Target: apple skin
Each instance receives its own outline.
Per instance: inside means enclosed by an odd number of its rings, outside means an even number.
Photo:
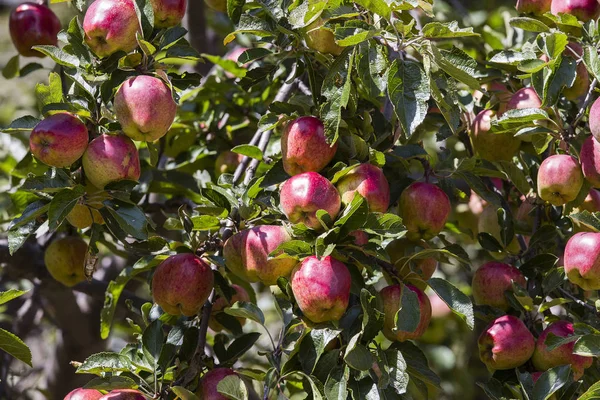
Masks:
[[[138,150],[132,140],[122,135],[112,135],[104,134],[97,137],[89,143],[88,147],[82,158],[82,164],[87,178],[92,185],[102,190],[109,183],[125,179],[137,181],[139,179],[141,172]]]
[[[100,58],[107,57],[119,51],[123,51],[129,53],[138,47],[136,36],[137,31],[141,33],[137,16],[135,10],[133,0],[95,0],[86,11],[83,23],[84,37],[85,42],[90,48],[94,54]]]
[[[327,143],[324,131],[324,125],[318,118],[311,116],[303,116],[289,123],[282,134],[281,141],[282,158],[284,170],[291,176],[305,172],[320,172],[334,157],[338,147],[337,142],[332,145]]]
[[[291,287],[298,305],[305,317],[316,323],[339,320],[345,312],[349,302],[351,282],[351,276],[345,264],[330,256],[319,258],[315,256],[309,256],[296,266],[291,275]]]
[[[349,236],[352,236],[354,239],[353,243],[357,246],[362,246],[366,245],[369,241],[369,237],[367,233],[363,231],[359,230],[354,230],[349,233]]]
[[[246,290],[242,287],[236,284],[232,284],[231,286],[234,291],[234,293],[229,302],[226,297],[218,297],[214,302],[212,307],[211,314],[209,321],[209,327],[215,332],[219,332],[225,329],[223,325],[219,323],[215,317],[215,315],[223,311],[225,307],[229,307],[239,301],[248,302],[250,301],[250,297]],[[242,326],[246,323],[246,319],[241,317],[237,317],[237,319]]]
[[[220,153],[217,157],[215,161],[215,177],[218,178],[222,174],[226,173],[233,174],[243,158],[243,155],[228,150]]]
[[[402,280],[405,280],[423,290],[425,289],[426,285],[425,281],[431,278],[436,269],[438,264],[435,258],[414,259],[400,270],[401,265],[397,265],[396,268]],[[424,242],[412,242],[405,238],[401,238],[392,241],[385,247],[392,263],[396,264],[400,260],[410,256],[420,250],[419,248],[426,249],[430,247]]]
[[[78,388],[73,390],[66,395],[63,400],[98,400],[104,395],[100,391],[93,389]]]
[[[84,123],[72,114],[65,112],[62,112],[49,116],[37,124],[31,133],[29,141],[32,154],[39,160],[47,165],[61,168],[68,167],[82,157],[88,145],[89,138],[88,131]]]
[[[588,211],[592,213],[600,211],[600,191],[595,189],[590,189],[589,193],[584,200],[584,202],[578,206],[579,211]]]
[[[551,6],[551,14],[557,15],[560,13],[570,14],[585,22],[593,19],[597,19],[600,14],[600,3],[596,0],[553,0]]]
[[[524,88],[520,89],[513,94],[507,104],[507,110],[517,109],[534,108],[541,108],[542,102],[537,93],[533,88],[529,87]]]
[[[104,224],[105,222],[99,211],[103,206],[102,202],[110,197],[106,192],[101,191],[93,186],[88,184],[86,187],[86,196],[76,204],[66,217],[67,221],[76,228],[83,229],[90,227],[93,223]]]
[[[588,232],[580,232],[572,236],[567,242],[564,253],[564,268],[569,281],[577,285],[585,290],[600,290],[600,233]]]
[[[550,12],[552,0],[517,0],[516,8],[519,13],[529,13],[540,16],[547,12]]]
[[[584,178],[594,187],[600,187],[600,143],[595,138],[590,136],[583,142],[580,152],[580,158],[581,166]]]
[[[214,286],[214,276],[210,265],[201,259],[190,253],[183,253],[168,257],[156,268],[152,282],[152,292],[154,301],[166,312],[172,315],[184,315],[190,317],[195,316],[200,310],[208,298]]]
[[[487,305],[501,309],[505,311],[509,309],[509,304],[505,297],[505,291],[512,291],[512,281],[525,288],[527,284],[525,277],[518,269],[511,265],[499,262],[492,261],[485,264],[478,268],[473,277],[472,286],[473,296],[477,305]]]
[[[69,236],[54,241],[46,248],[44,256],[44,261],[49,273],[54,279],[68,287],[71,287],[85,280],[85,274],[84,270],[88,247],[87,243],[82,238]]]
[[[326,21],[321,18],[319,18],[305,28],[304,36],[307,46],[311,49],[324,54],[330,54],[336,56],[340,55],[344,48],[336,44],[334,33],[329,29],[323,26]]]
[[[590,109],[589,114],[589,124],[590,130],[594,138],[598,141],[600,141],[600,97],[594,101],[594,102]]]
[[[432,308],[428,297],[422,290],[412,285],[406,285],[394,284],[381,289],[380,294],[383,300],[384,315],[384,326],[382,331],[385,337],[392,341],[397,341],[401,342],[419,338],[427,329],[431,320]],[[418,297],[420,313],[420,320],[416,329],[412,332],[404,331],[393,331],[395,327],[394,318],[399,309],[401,304],[402,292],[404,287],[414,292]]]
[[[320,231],[324,229],[316,215],[317,211],[321,209],[325,210],[334,222],[340,210],[341,204],[340,196],[335,186],[327,179],[321,175],[315,172],[306,172],[294,176],[286,181],[281,187],[280,192],[281,206],[289,221],[295,224],[299,223],[303,223],[308,227]]]
[[[220,11],[218,12],[226,13],[227,11],[227,0],[204,0],[205,4],[215,11]]]
[[[564,154],[557,154],[549,157],[544,160],[540,166],[537,177],[538,195],[544,200],[555,206],[561,206],[569,202],[574,200],[577,196],[583,184],[584,178],[579,162],[574,157]]]
[[[390,199],[390,186],[381,168],[368,163],[363,163],[353,168],[337,182],[336,186],[341,196],[342,203],[346,205],[351,203],[357,193],[364,197],[369,207],[369,211],[374,212],[384,212],[388,210]]]
[[[283,226],[261,225],[240,232],[229,238],[224,245],[223,254],[227,268],[237,276],[250,282],[261,282],[266,285],[274,285],[281,276],[288,277],[298,262],[291,258],[268,259],[269,254],[283,243],[292,239]]]
[[[437,186],[429,183],[418,182],[414,182],[403,191],[400,197],[399,213],[407,230],[406,238],[414,241],[419,239],[428,240],[438,235],[444,227],[451,212],[451,206],[449,198],[444,191]]]
[[[12,41],[21,56],[30,57],[46,57],[43,53],[32,49],[33,46],[42,45],[52,45],[56,46],[58,41],[57,36],[61,28],[60,21],[51,9],[44,5],[28,2],[19,5],[11,12],[9,22],[9,28]]]
[[[170,89],[161,79],[146,75],[141,75],[127,79],[119,88],[114,99],[114,105],[115,113],[124,133],[133,140],[151,142],[159,139],[165,135],[171,126],[175,118],[177,110],[177,105],[174,100]]]
[[[533,336],[522,321],[516,317],[509,315],[504,315],[491,322],[482,333],[478,340],[479,353],[481,361],[491,370],[503,370],[512,369],[520,366],[529,360],[533,353],[535,348],[535,340]]]
[[[154,16],[154,28],[166,28],[173,27],[181,23],[187,8],[187,0],[149,0],[153,8]]]
[[[107,394],[101,397],[100,400],[146,400],[146,397],[140,392],[136,390],[130,389],[120,389],[116,390],[113,390]]]
[[[490,96],[490,103],[499,105],[497,110],[499,116],[506,110],[506,106],[512,95],[509,90],[504,84],[497,82],[490,82],[482,85],[482,89],[486,90]],[[473,94],[473,98],[476,103],[480,103],[483,98],[484,94],[481,90],[476,90]]]
[[[226,368],[216,368],[209,371],[203,375],[199,383],[199,385],[196,395],[203,400],[228,400],[228,398],[219,393],[217,388],[220,381],[228,376],[237,375],[232,369]]]
[[[532,359],[533,364],[536,369],[544,371],[557,366],[562,365],[570,364],[574,374],[574,380],[577,381],[583,376],[584,370],[592,365],[593,361],[593,357],[586,357],[573,354],[573,350],[575,342],[566,343],[553,350],[549,351],[545,343],[549,332],[560,337],[568,337],[574,334],[573,324],[567,321],[562,320],[551,323],[542,333],[537,340],[535,350]]]
[[[470,134],[471,142],[475,153],[481,158],[491,162],[498,161],[510,161],[518,151],[521,145],[521,140],[514,137],[512,133],[503,133],[497,134],[489,132],[492,126],[491,122],[496,114],[493,110],[483,110],[477,115],[473,121]]]

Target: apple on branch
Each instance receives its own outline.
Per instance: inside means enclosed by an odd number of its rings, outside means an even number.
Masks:
[[[47,270],[53,278],[66,286],[70,287],[85,280],[85,262],[88,250],[88,245],[84,240],[78,237],[68,236],[54,241],[48,246],[44,254],[44,260]]]
[[[84,123],[72,114],[65,112],[61,112],[49,116],[37,124],[31,133],[29,141],[32,154],[39,160],[47,165],[62,168],[70,166],[82,157],[88,146],[89,137],[87,128]]]
[[[512,369],[521,366],[531,358],[535,348],[535,340],[532,334],[520,319],[511,315],[505,315],[496,319],[489,324],[482,333],[478,340],[479,353],[481,361],[491,370],[503,370]]]
[[[556,154],[545,159],[539,167],[537,178],[538,193],[541,199],[546,201],[555,206],[560,206],[574,200],[577,196],[583,184],[584,179],[580,164],[574,157],[564,154]]]
[[[85,42],[96,56],[103,58],[107,57],[119,51],[123,51],[129,53],[138,47],[136,33],[141,33],[139,21],[137,17],[133,0],[95,0],[89,7],[86,12],[83,22],[84,38]]]
[[[57,37],[61,27],[60,21],[53,11],[45,5],[31,2],[26,2],[19,5],[11,12],[9,20],[9,29],[12,41],[18,51],[22,56],[29,57],[45,57],[44,54],[31,48],[34,46],[43,45],[57,45],[58,41]]]
[[[421,239],[428,240],[438,235],[444,227],[447,221],[451,211],[451,206],[449,198],[444,191],[437,186],[429,183],[419,182],[414,182],[403,191],[400,197],[399,213],[407,230],[406,237],[410,240],[417,240]]]
[[[104,134],[97,137],[89,143],[88,147],[83,156],[82,163],[86,177],[92,185],[102,190],[107,184],[121,180],[132,180],[137,181],[141,175],[141,170],[138,150],[132,140],[122,135],[114,135]]]

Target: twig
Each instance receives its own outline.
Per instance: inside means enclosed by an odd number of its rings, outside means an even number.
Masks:
[[[281,346],[283,341],[284,335],[285,327],[283,327],[280,332],[277,346],[273,353],[273,358],[275,363],[275,367],[277,370],[278,375],[279,373],[281,356],[282,354]],[[265,380],[263,388],[263,400],[268,400],[270,389],[269,383]]]
[[[596,78],[593,78],[595,79],[591,82],[590,87],[584,101],[582,106],[574,121],[571,125],[571,128],[574,133],[575,128],[585,114],[587,108],[592,99],[592,95],[595,89],[598,82]]]
[[[560,287],[559,286],[558,290],[562,295],[567,297],[572,300],[577,304],[586,308],[591,311],[595,314],[599,315],[600,314],[596,309],[596,307],[581,300],[576,297],[564,289]]]

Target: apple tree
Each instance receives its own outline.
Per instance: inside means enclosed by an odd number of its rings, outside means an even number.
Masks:
[[[18,80],[40,77],[35,89],[36,109],[1,128],[9,147],[1,161],[3,234],[0,239],[0,304],[6,303],[7,323],[0,324],[0,396],[37,399],[39,390],[56,399],[420,399],[433,398],[590,399],[600,396],[600,298],[600,168],[599,31],[600,4],[595,0],[520,0],[482,11],[475,2],[394,0],[205,1],[165,0],[51,0],[49,4],[23,3],[12,11],[8,25],[17,52],[3,67],[3,78]],[[181,24],[188,8],[207,16],[204,20],[187,19],[189,29],[203,28],[223,44],[217,52],[206,52]],[[53,350],[38,339],[58,342],[52,366],[39,367]],[[62,25],[53,10],[71,15]],[[33,372],[16,360],[42,369]],[[19,158],[12,148],[26,149]]]

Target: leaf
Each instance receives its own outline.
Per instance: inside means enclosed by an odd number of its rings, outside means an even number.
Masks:
[[[406,61],[395,60],[388,70],[387,75],[388,95],[390,99],[405,135],[409,137],[414,133],[416,129],[423,121],[427,113],[428,107],[427,102],[430,97],[429,81],[425,73],[417,63]]]
[[[263,159],[263,154],[260,148],[256,146],[247,144],[243,145],[239,145],[232,148],[231,151],[235,153],[250,157],[251,158],[256,159],[260,161]]]
[[[452,309],[454,313],[458,315],[466,322],[468,327],[472,330],[474,327],[474,315],[473,306],[470,298],[463,293],[449,282],[440,278],[432,278],[428,280],[428,284],[445,303]]]
[[[385,360],[390,369],[389,373],[390,377],[390,386],[392,386],[397,394],[401,394],[406,393],[409,381],[409,375],[407,372],[407,363],[404,358],[402,353],[400,351],[393,349],[389,349],[385,351]]]
[[[163,343],[165,339],[162,326],[162,321],[159,319],[155,319],[144,331],[142,337],[142,344],[144,348],[153,358],[156,366],[158,360],[163,347]]]
[[[265,320],[262,310],[252,303],[243,301],[238,301],[231,306],[232,307],[225,308],[224,312],[229,315],[249,319],[259,323],[264,326]]]
[[[269,256],[271,258],[277,257],[284,253],[289,256],[294,257],[301,257],[311,255],[313,254],[313,249],[311,245],[305,241],[299,240],[292,240],[283,243],[270,253]]]
[[[144,38],[150,37],[154,27],[154,12],[151,0],[135,0],[134,3],[136,14],[142,28]]]
[[[600,381],[599,381],[590,386],[588,390],[579,397],[578,400],[597,400],[600,396]]]
[[[31,221],[36,219],[48,211],[49,207],[49,203],[40,200],[29,204],[23,212],[20,217],[14,219],[10,224],[8,228],[10,230],[14,230],[26,224]]]
[[[23,362],[32,367],[32,359],[31,352],[27,345],[17,336],[5,330],[0,328],[0,349],[6,352],[15,358]]]
[[[427,38],[434,39],[451,38],[480,36],[480,34],[473,32],[473,28],[460,28],[457,21],[453,21],[448,23],[436,22],[432,22],[428,23],[422,28],[422,32],[423,36]]]
[[[239,376],[235,375],[229,375],[224,378],[218,382],[217,389],[218,393],[223,394],[226,398],[234,400],[248,400],[248,391],[245,384]]]
[[[406,362],[407,366],[407,370],[410,375],[432,386],[440,388],[440,378],[429,368],[427,356],[415,345],[411,342],[407,341],[408,342],[397,342],[392,345],[393,348],[400,350],[402,356]]]
[[[421,317],[419,301],[417,294],[404,285],[402,287],[400,307],[394,318],[395,322],[395,329],[407,332],[414,332],[418,327]]]
[[[324,351],[325,347],[339,335],[340,331],[327,328],[322,329],[311,329],[302,339],[299,346],[299,359],[303,370],[308,374],[312,374],[315,367]]]
[[[77,203],[80,198],[85,195],[85,187],[78,185],[71,189],[64,189],[57,193],[52,200],[48,212],[49,228],[52,232],[59,226]]]
[[[544,372],[539,378],[534,385],[532,393],[531,400],[546,400],[554,393],[566,384],[572,381],[571,374],[571,369],[570,364],[556,367]]]
[[[346,206],[334,224],[334,226],[344,227],[348,231],[352,231],[361,228],[365,223],[367,219],[369,211],[368,210],[368,204],[362,196],[357,191],[351,203]]]
[[[367,347],[359,343],[358,342],[355,346],[345,353],[344,360],[348,366],[356,370],[363,371],[367,371],[372,367],[373,361],[373,356]]]
[[[596,357],[600,356],[600,335],[595,335],[591,334],[589,335],[585,335],[578,339],[573,349],[573,353],[581,356]]]
[[[111,352],[102,352],[91,355],[77,368],[76,373],[84,373],[93,374],[101,376],[104,372],[126,372],[131,371],[133,367],[129,359],[122,355]]]
[[[600,232],[600,212],[591,213],[585,210],[584,211],[577,213],[570,214],[568,217],[572,219],[573,221],[585,226],[590,229],[596,232]]]
[[[550,28],[544,23],[537,19],[526,17],[515,17],[510,19],[510,25],[516,28],[522,29],[526,31],[535,32],[550,32]]]
[[[324,79],[322,86],[322,94],[327,100],[321,107],[320,112],[321,118],[325,126],[326,139],[328,143],[333,143],[337,141],[339,134],[339,129],[342,118],[342,111],[348,104],[352,87],[351,74],[354,57],[354,52],[348,47],[333,63]]]
[[[227,0],[227,14],[233,24],[237,24],[241,18],[243,7],[246,1],[242,0]]]
[[[136,239],[143,240],[148,238],[147,227],[148,221],[143,211],[138,206],[116,199],[113,199],[102,202],[106,206],[99,210],[111,231],[119,238],[118,229]],[[123,240],[125,237],[119,237]],[[115,232],[115,227],[117,231]]]
[[[347,387],[349,376],[349,371],[347,367],[338,366],[329,374],[325,383],[324,390],[325,396],[327,400],[346,400],[348,396]]]
[[[79,67],[79,59],[73,55],[66,52],[64,50],[52,45],[39,45],[31,47],[34,49],[50,57],[54,61],[58,64],[64,66],[68,68],[75,68]]]
[[[12,289],[7,290],[9,291],[0,292],[0,305],[1,305],[21,296],[28,292],[28,290],[22,291],[23,290]]]
[[[225,359],[223,360],[219,359],[220,363],[233,362],[248,351],[251,348],[261,335],[260,333],[256,332],[244,334],[235,339],[227,349]]]
[[[354,2],[375,14],[378,14],[388,20],[391,16],[391,10],[387,2],[383,0],[359,0]]]
[[[201,400],[200,398],[193,393],[183,387],[179,386],[172,386],[171,390],[179,399],[184,400]]]
[[[18,54],[14,56],[7,62],[2,70],[2,76],[6,79],[10,79],[15,77],[19,75],[19,56]]]
[[[475,77],[477,66],[477,62],[461,50],[455,47],[453,47],[451,51],[440,51],[434,46],[431,47],[435,61],[443,71],[460,82],[465,84],[474,90],[479,90],[481,86],[479,82]]]
[[[93,389],[109,391],[117,389],[134,389],[138,387],[137,383],[131,378],[126,376],[109,376],[105,377],[100,377],[94,378],[84,385],[83,387],[87,389]]]
[[[41,120],[32,116],[27,115],[19,118],[11,122],[11,124],[7,127],[0,129],[2,132],[7,133],[15,132],[28,131],[32,130]]]
[[[51,72],[49,76],[49,83],[47,86],[39,82],[36,86],[35,91],[38,103],[38,107],[40,111],[48,104],[57,103],[63,103],[62,82],[60,76],[55,72]]]

